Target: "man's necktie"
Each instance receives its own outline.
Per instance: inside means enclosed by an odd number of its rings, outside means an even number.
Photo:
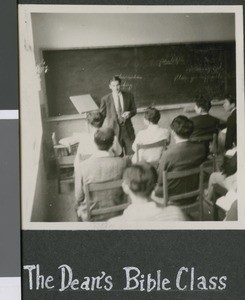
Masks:
[[[117,113],[119,118],[121,117],[123,110],[122,112],[121,100],[120,102],[120,97],[121,96],[117,95],[118,107]]]
[[[124,119],[122,117],[123,110],[122,109],[120,98],[119,94],[117,98],[118,104],[117,102],[118,106],[117,104],[117,110],[118,120],[120,124],[124,124]]]

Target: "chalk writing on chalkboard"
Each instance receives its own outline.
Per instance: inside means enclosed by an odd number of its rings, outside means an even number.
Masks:
[[[122,78],[122,89],[130,91],[134,94],[137,107],[145,107],[151,105],[179,104],[193,101],[196,95],[202,94],[211,99],[222,99],[224,93],[229,92],[235,93],[236,82],[235,77],[235,43],[231,42],[217,43],[174,44],[150,45],[108,48],[61,50],[43,50],[43,57],[48,67],[48,71],[45,76],[49,116],[77,114],[69,99],[70,96],[90,94],[99,107],[101,98],[110,91],[108,86],[110,77],[117,75]]]

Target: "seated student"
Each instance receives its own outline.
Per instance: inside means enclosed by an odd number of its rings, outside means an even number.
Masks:
[[[210,175],[209,181],[208,188],[205,192],[205,196],[208,201],[212,201],[211,200],[213,193],[213,185],[215,184],[219,184],[223,187],[224,187],[228,190],[230,189],[233,184],[234,180],[236,180],[237,164],[237,154],[236,147],[232,149],[227,151],[224,157],[223,163],[221,167],[222,171],[220,172],[215,172]]]
[[[234,144],[237,144],[237,135],[236,116],[236,98],[229,94],[230,95],[226,95],[225,100],[223,106],[226,112],[229,112],[230,114],[227,120],[227,124],[225,142],[225,149],[226,151],[234,147]]]
[[[114,138],[114,133],[113,129],[109,128],[101,128],[96,131],[94,135],[94,139],[97,149],[88,159],[81,162],[80,163],[75,173],[75,193],[76,205],[78,216],[82,218],[83,222],[87,220],[86,201],[84,191],[84,184],[103,182],[120,179],[122,178],[123,172],[129,162],[127,157],[115,157],[108,151],[112,146]],[[98,208],[111,206],[115,204],[120,204],[124,199],[122,190],[113,189],[106,191],[102,192],[93,194],[94,200],[103,197],[103,201],[98,202]]]
[[[139,131],[133,144],[132,147],[133,150],[136,151],[136,144],[149,144],[157,142],[164,139],[165,139],[169,145],[170,140],[170,135],[168,130],[160,127],[158,124],[161,116],[159,111],[156,108],[150,107],[145,110],[144,116],[144,122],[147,127],[146,129]],[[159,161],[164,147],[158,147],[151,149],[140,149],[139,154],[139,161],[144,161],[150,163]],[[136,161],[136,152],[131,160],[135,163]]]
[[[151,198],[151,194],[154,188],[157,181],[157,173],[155,169],[151,165],[144,163],[136,164],[126,169],[123,176],[123,189],[126,194],[130,197],[132,203],[125,209],[122,216],[116,217],[109,220],[109,222],[118,222],[139,221],[143,222],[148,221],[154,222],[169,221],[183,221],[187,220],[181,209],[175,206],[170,206],[166,207],[158,206]]]
[[[226,186],[227,190],[227,191],[226,195],[221,197],[216,200],[216,206],[220,208],[224,211],[226,212],[226,216],[224,220],[225,221],[236,221],[237,219],[237,185],[236,174],[233,175],[228,178],[230,178],[228,186]]]
[[[77,152],[74,163],[75,170],[80,162],[86,157],[93,154],[93,153],[97,151],[97,148],[94,141],[94,135],[97,130],[102,127],[102,126],[104,119],[102,114],[98,111],[93,111],[95,112],[90,112],[87,116],[87,120],[90,126],[90,133],[82,133],[81,135],[81,139],[78,147]],[[120,145],[116,136],[115,135],[112,147],[110,150],[114,156],[120,156],[122,152],[122,149]]]
[[[219,119],[218,119],[214,117],[209,114],[209,111],[211,107],[211,102],[203,97],[200,97],[195,100],[195,110],[197,114],[197,115],[189,119],[193,122],[194,129],[190,139],[196,139],[203,136],[212,135],[213,133],[217,133],[218,129],[218,126],[220,122]]]
[[[172,133],[176,143],[174,145],[164,152],[161,158],[158,170],[159,177],[158,180],[158,184],[155,191],[155,195],[158,197],[164,197],[163,192],[163,179],[162,175],[163,171],[171,172],[174,171],[182,171],[191,169],[199,167],[205,160],[206,156],[206,152],[205,147],[202,143],[193,143],[189,141],[189,139],[193,131],[193,122],[185,116],[179,115],[171,122]],[[194,189],[198,184],[198,175],[190,178],[176,179],[169,180],[169,195],[176,195],[190,191]],[[190,198],[183,201],[176,201],[176,205],[181,205],[188,204],[194,202],[197,198]]]
[[[238,219],[238,213],[237,200],[235,200],[232,204],[229,210],[227,211],[226,216],[224,220],[225,221],[237,221]]]

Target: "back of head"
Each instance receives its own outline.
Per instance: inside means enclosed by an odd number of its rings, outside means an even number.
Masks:
[[[94,140],[96,144],[98,149],[104,151],[108,151],[112,146],[114,139],[114,131],[112,128],[104,127],[106,128],[101,128],[96,131],[94,135]]]
[[[101,128],[102,125],[104,120],[103,117],[103,115],[98,111],[92,111],[94,112],[90,112],[87,116],[87,119],[90,125],[96,128]]]
[[[156,108],[152,107],[148,107],[145,111],[144,116],[144,118],[150,122],[150,123],[154,124],[158,124],[158,123],[160,119],[160,113]]]
[[[197,107],[201,108],[203,112],[209,112],[210,108],[211,108],[211,104],[210,100],[207,100],[209,99],[202,97],[204,96],[200,96],[196,98],[195,101]]]
[[[140,163],[142,164],[137,164],[133,165],[125,170],[123,175],[123,179],[124,181],[132,192],[134,194],[143,197],[149,197],[154,188],[157,181],[157,173],[155,169],[151,165],[144,163]]]
[[[179,115],[173,120],[171,124],[171,128],[180,138],[184,139],[188,139],[191,135],[194,129],[193,122],[185,116],[181,115]]]

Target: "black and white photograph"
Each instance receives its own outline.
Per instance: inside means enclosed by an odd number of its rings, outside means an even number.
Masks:
[[[20,149],[21,171],[21,212],[23,229],[216,229],[243,228],[245,223],[245,206],[241,197],[244,193],[243,178],[245,174],[244,155],[245,148],[244,139],[243,11],[241,6],[123,6],[19,5],[19,63],[20,85]]]

